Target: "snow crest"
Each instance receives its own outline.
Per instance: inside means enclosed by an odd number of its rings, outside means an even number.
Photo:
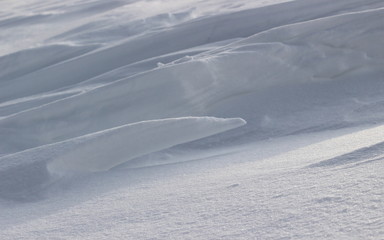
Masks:
[[[384,47],[384,0],[253,0],[110,0],[23,1],[0,0],[0,172],[0,225],[1,239],[116,239],[124,235],[134,239],[186,239],[256,239],[352,239],[381,239],[384,227],[382,220],[384,173]]]
[[[156,120],[146,121],[130,124],[88,135],[81,137],[88,139],[67,154],[64,154],[47,165],[50,172],[75,171],[104,171],[135,158],[150,153],[168,148],[177,145],[220,133],[244,125],[245,121],[239,118],[224,119],[209,117],[187,117],[183,118]]]
[[[243,126],[246,122],[239,118],[224,119],[211,117],[186,117],[146,121],[123,125],[118,127],[101,131],[65,141],[47,145],[0,157],[0,198],[21,201],[32,201],[42,198],[53,183],[64,177],[91,172],[106,171],[118,165],[144,155],[177,145],[213,135]]]

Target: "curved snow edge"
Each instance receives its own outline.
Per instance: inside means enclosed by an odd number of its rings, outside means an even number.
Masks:
[[[49,163],[46,168],[52,173],[61,173],[69,171],[84,172],[95,172],[108,170],[120,164],[146,154],[158,151],[180,144],[217,134],[223,132],[245,125],[246,121],[240,118],[191,117],[182,117],[157,120],[144,121],[125,125],[95,133],[80,137],[87,139],[78,144],[73,150]]]

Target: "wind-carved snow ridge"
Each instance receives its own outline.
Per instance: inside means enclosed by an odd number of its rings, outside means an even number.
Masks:
[[[48,164],[48,168],[50,172],[81,171],[86,171],[95,172],[108,170],[122,163],[143,155],[168,148],[176,145],[192,141],[236,128],[245,124],[244,120],[240,118],[225,119],[210,117],[185,117],[181,118],[145,121],[126,125],[92,134],[88,136],[83,136],[89,139],[78,146],[73,150]]]
[[[37,200],[43,196],[46,189],[59,178],[68,175],[81,173],[106,171],[120,164],[149,153],[161,150],[180,144],[192,141],[223,132],[242,126],[247,123],[242,119],[238,118],[227,119],[211,117],[185,117],[169,119],[153,120],[124,125],[61,142],[32,149],[0,158],[0,198],[21,201],[30,201]]]
[[[368,163],[372,161],[380,161],[384,160],[384,142],[380,142],[371,146],[361,148],[353,151],[330,159],[324,160],[314,164],[308,166],[312,168],[317,167],[330,167],[343,165],[350,164],[357,164],[355,165],[361,164]]]
[[[157,119],[190,116],[240,117],[246,120],[252,131],[259,131],[256,137],[261,135],[260,128],[268,137],[269,132],[292,132],[326,128],[331,125],[344,127],[350,124],[358,124],[364,121],[368,122],[375,116],[375,121],[380,121],[384,119],[381,111],[370,110],[373,104],[382,102],[381,95],[384,57],[383,49],[374,44],[369,43],[384,36],[382,25],[384,10],[381,9],[351,13],[277,27],[251,36],[239,41],[199,54],[181,63],[174,62],[164,67],[142,72],[68,98],[4,117],[0,122],[0,136],[4,141],[0,148],[0,153],[7,154],[84,135],[129,123]],[[178,40],[177,47],[165,44],[168,50],[156,53],[144,48],[140,53],[126,52],[122,56],[114,53],[122,51],[135,50],[137,41],[128,42],[111,52],[107,49],[60,64],[33,73],[38,75],[34,80],[39,81],[44,77],[48,82],[36,85],[28,78],[9,83],[9,89],[0,87],[0,98],[7,95],[16,96],[14,88],[18,91],[41,90],[48,86],[59,89],[68,83],[72,83],[73,77],[81,72],[98,71],[105,73],[100,67],[110,63],[105,53],[119,65],[125,65],[121,60],[133,57],[126,64],[170,52],[183,48],[206,43],[206,33],[193,35],[196,43],[184,46],[185,29],[180,26],[156,36],[167,42],[174,37],[184,37]],[[24,109],[26,103],[20,103],[5,107],[5,114],[10,109],[17,110]],[[247,23],[251,17],[256,17],[252,11],[247,14],[234,14]],[[203,18],[196,23],[187,24],[185,27],[203,28]],[[368,99],[372,104],[362,106],[360,99],[374,96],[378,99]],[[241,37],[246,32],[233,32],[227,37]],[[148,35],[147,42],[138,42],[154,47],[152,39]],[[361,115],[357,110],[362,107],[369,110]],[[241,25],[240,19],[233,19],[234,23]],[[246,33],[250,34],[253,27],[249,26]],[[222,33],[226,36],[228,29],[224,28]],[[383,104],[376,104],[376,109],[380,109]],[[86,79],[92,76],[79,74]],[[67,68],[69,63],[77,68]],[[67,78],[67,72],[72,72],[71,77]],[[372,117],[362,119],[364,114]],[[92,79],[88,79],[88,84],[92,84]],[[327,108],[330,103],[335,108]]]
[[[104,0],[28,1],[0,0],[0,142],[0,239],[117,239],[123,235],[131,239],[180,239],[335,239],[381,239],[383,234],[384,110],[384,0],[235,0]]]

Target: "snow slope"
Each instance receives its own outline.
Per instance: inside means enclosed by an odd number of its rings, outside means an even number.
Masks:
[[[294,0],[240,1],[218,0],[207,1],[145,0],[73,0],[62,2],[20,1],[2,0],[0,4],[0,70],[0,239],[7,239],[208,239],[384,239],[384,177],[383,173],[384,145],[384,49],[381,42],[384,37],[384,2],[380,0]]]

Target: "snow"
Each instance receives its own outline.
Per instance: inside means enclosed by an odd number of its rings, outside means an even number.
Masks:
[[[71,149],[69,153],[59,157],[47,166],[49,172],[74,171],[103,171],[108,170],[120,164],[141,156],[154,152],[169,148],[173,146],[199,139],[245,125],[245,121],[239,118],[227,119],[222,119],[205,117],[167,119],[146,121],[125,125],[80,137],[82,139],[71,139],[71,141],[76,141],[81,142],[73,149]]]
[[[384,235],[384,164],[384,96],[384,50],[381,43],[384,38],[384,3],[380,0],[293,0],[238,1],[222,0],[203,1],[195,0],[119,0],[106,2],[99,0],[77,0],[41,2],[37,0],[20,1],[2,0],[0,4],[0,156],[0,239],[302,239],[382,239]]]

